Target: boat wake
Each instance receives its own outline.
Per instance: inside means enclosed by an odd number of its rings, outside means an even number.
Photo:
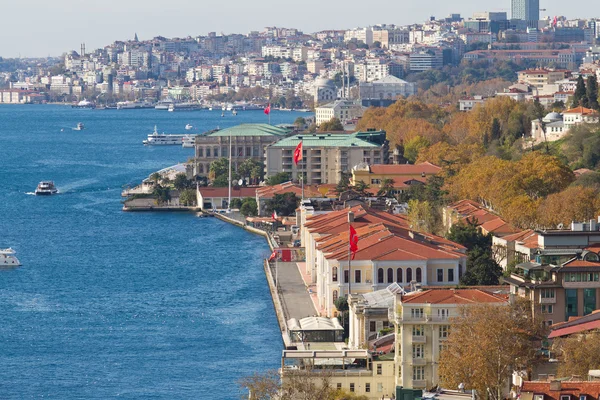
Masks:
[[[35,196],[35,192],[27,192],[24,194],[28,195],[32,195]]]

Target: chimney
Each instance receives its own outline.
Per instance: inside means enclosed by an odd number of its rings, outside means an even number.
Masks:
[[[556,380],[552,380],[551,382],[550,380],[550,391],[561,391],[561,381]]]
[[[349,211],[348,214],[348,221],[349,223],[353,223],[354,221],[354,213],[351,211]]]

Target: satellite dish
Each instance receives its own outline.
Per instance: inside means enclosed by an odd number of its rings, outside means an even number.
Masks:
[[[243,183],[244,182],[243,179],[239,179],[238,184],[239,185],[241,186]]]
[[[557,229],[562,230],[564,226],[563,223],[559,223],[557,226]]]

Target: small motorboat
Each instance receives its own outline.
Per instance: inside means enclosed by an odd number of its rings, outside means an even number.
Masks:
[[[80,122],[79,122],[76,127],[72,128],[72,130],[76,131],[80,131],[85,129],[84,124]]]
[[[13,267],[19,266],[21,265],[19,261],[15,255],[15,251],[11,248],[7,248],[9,249],[0,249],[0,267]]]
[[[186,124],[185,128],[186,130],[190,130],[194,128],[193,127],[191,124]]]

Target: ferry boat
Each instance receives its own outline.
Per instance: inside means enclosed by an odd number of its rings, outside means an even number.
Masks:
[[[116,105],[117,109],[121,110],[122,109],[135,109],[154,108],[154,104],[145,101],[141,102],[133,101],[125,101],[123,102],[118,102]]]
[[[195,147],[195,135],[185,135],[182,140],[182,147],[187,148],[191,148]]]
[[[188,102],[185,102],[181,103],[173,103],[173,104],[169,106],[169,111],[198,111],[202,109],[202,106],[198,103]]]
[[[183,145],[183,141],[185,137],[194,135],[178,134],[168,134],[162,133],[162,134],[157,131],[157,127],[155,126],[153,134],[149,134],[147,139],[143,141],[143,145]]]
[[[165,100],[162,100],[157,103],[154,108],[157,110],[168,110],[170,105],[174,103],[174,100],[170,98],[166,98]]]
[[[38,185],[35,191],[35,195],[50,195],[58,193],[58,189],[55,186],[53,181],[41,181]]]
[[[78,123],[76,127],[72,128],[72,130],[79,131],[80,131],[85,129],[84,124],[80,122],[81,123]]]
[[[0,249],[0,267],[13,266],[19,266],[21,265],[19,261],[15,256],[16,252],[11,248],[6,248],[8,249]]]

